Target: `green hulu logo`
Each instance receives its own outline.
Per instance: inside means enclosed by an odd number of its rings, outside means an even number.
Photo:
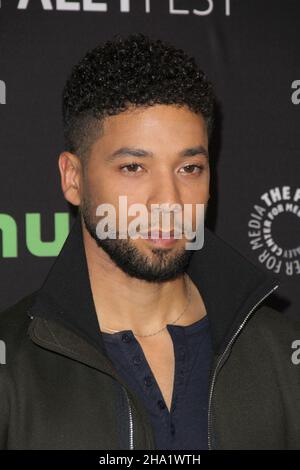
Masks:
[[[43,241],[41,235],[41,217],[40,213],[25,213],[25,233],[26,247],[31,254],[38,257],[54,257],[58,255],[69,233],[70,224],[69,215],[68,213],[54,213],[54,240],[48,241]],[[2,233],[2,258],[14,258],[18,257],[18,229],[16,221],[11,215],[0,213],[0,229]]]

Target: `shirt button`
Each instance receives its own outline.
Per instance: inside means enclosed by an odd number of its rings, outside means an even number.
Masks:
[[[145,376],[144,381],[145,385],[148,386],[152,385],[152,377],[150,376]]]
[[[160,409],[165,409],[166,407],[166,406],[163,400],[158,400],[157,403]]]
[[[140,356],[136,356],[133,358],[133,362],[135,365],[139,365],[141,362],[141,358]]]
[[[122,336],[122,341],[126,343],[130,342],[131,340],[130,336],[127,334],[125,332]]]

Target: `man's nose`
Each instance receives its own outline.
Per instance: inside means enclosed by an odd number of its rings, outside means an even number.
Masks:
[[[149,209],[151,209],[151,205],[154,204],[165,205],[166,210],[169,205],[171,210],[173,205],[181,205],[180,190],[179,192],[178,181],[176,181],[176,176],[167,172],[163,172],[160,176],[156,176],[155,180],[151,189],[151,193],[148,201]]]

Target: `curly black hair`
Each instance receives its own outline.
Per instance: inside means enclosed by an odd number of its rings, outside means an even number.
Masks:
[[[176,48],[172,45],[159,39],[152,39],[142,33],[134,33],[124,38],[118,34],[114,35],[112,39],[87,52],[80,62],[73,67],[64,87],[62,97],[63,128],[66,150],[76,154],[85,162],[88,157],[91,146],[101,134],[101,123],[106,116],[118,114],[132,106],[150,106],[156,104],[170,104],[178,106],[186,106],[195,113],[201,113],[206,121],[209,140],[212,132],[214,117],[214,103],[215,99],[212,84],[208,79],[205,73],[199,69],[194,58],[189,56],[181,49]]]

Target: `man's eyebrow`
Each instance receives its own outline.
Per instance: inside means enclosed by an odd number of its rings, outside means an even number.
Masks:
[[[154,156],[152,152],[143,149],[130,147],[122,147],[105,157],[105,161],[113,161],[125,155],[129,155],[137,157],[152,157]],[[204,155],[208,160],[209,154],[205,147],[201,145],[198,146],[184,149],[179,154],[180,157],[186,157],[198,155]]]
[[[201,154],[205,156],[208,160],[209,156],[209,154],[205,147],[201,145],[198,146],[184,149],[181,153],[180,151],[180,155],[184,157],[188,156],[192,156]]]

